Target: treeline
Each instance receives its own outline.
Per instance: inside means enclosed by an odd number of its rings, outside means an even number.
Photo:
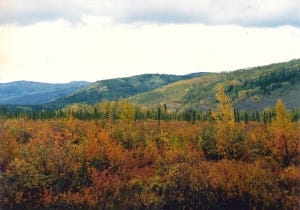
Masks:
[[[207,121],[211,120],[211,113],[213,109],[203,110],[196,110],[190,109],[178,112],[169,110],[166,104],[160,105],[151,109],[132,104],[122,99],[118,101],[105,101],[94,105],[78,104],[69,105],[62,108],[58,108],[38,106],[10,105],[0,105],[0,119],[21,119],[42,120],[66,118],[71,116],[77,119],[84,120],[109,120],[113,122],[126,119],[129,120],[144,120],[149,119],[161,121],[169,121],[173,120],[186,121],[194,123],[197,121]],[[270,123],[272,118],[274,117],[274,109],[269,108],[262,111],[245,111],[234,108],[234,116],[236,122],[245,122],[247,123],[251,121]],[[300,110],[296,109],[290,110],[293,121],[298,121],[300,118]]]

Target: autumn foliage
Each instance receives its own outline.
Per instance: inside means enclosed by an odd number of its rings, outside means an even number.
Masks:
[[[0,209],[298,209],[300,200],[299,160],[299,123],[291,121],[291,117],[281,101],[275,105],[275,116],[270,123],[258,122],[235,122],[231,102],[223,92],[222,86],[218,86],[218,97],[219,105],[212,113],[212,120],[191,122],[170,120],[158,122],[154,120],[132,120],[132,114],[129,107],[120,120],[95,120],[83,121],[70,116],[66,118],[47,120],[9,119],[0,122]]]

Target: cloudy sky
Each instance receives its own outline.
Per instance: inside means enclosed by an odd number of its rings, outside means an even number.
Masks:
[[[0,82],[6,82],[18,80],[26,80],[48,82],[66,82],[74,80],[85,80],[90,81],[149,73],[185,74],[194,72],[205,71],[215,72],[232,70],[300,58],[300,0],[155,0],[23,0],[0,0]]]

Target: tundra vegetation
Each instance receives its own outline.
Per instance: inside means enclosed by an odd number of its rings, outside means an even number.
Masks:
[[[153,109],[147,109],[131,104],[124,100],[116,101],[107,101],[93,105],[75,104],[53,111],[39,110],[35,111],[2,106],[0,126],[0,209],[210,209],[298,209],[300,200],[299,164],[300,140],[299,123],[293,114],[287,110],[283,102],[279,99],[273,109],[252,114],[242,113],[234,109],[230,98],[222,85],[216,85],[217,107],[206,112],[187,111],[179,114],[172,113],[165,104]]]

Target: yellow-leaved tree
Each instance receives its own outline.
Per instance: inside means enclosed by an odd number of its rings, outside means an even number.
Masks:
[[[271,127],[274,137],[270,147],[273,156],[282,166],[286,167],[294,163],[298,162],[297,158],[299,157],[299,148],[300,134],[297,123],[292,122],[292,118],[281,99],[279,99],[275,106],[275,118],[272,120]]]
[[[216,87],[216,99],[218,103],[215,110],[212,113],[212,117],[214,121],[217,132],[217,149],[220,156],[230,159],[239,159],[243,152],[243,138],[239,133],[236,127],[234,115],[234,110],[233,105],[229,96],[225,92],[224,88],[220,83]]]
[[[120,113],[120,119],[122,120],[129,121],[133,121],[135,118],[135,109],[134,105],[129,103],[123,99],[119,99],[121,100],[118,102]]]

